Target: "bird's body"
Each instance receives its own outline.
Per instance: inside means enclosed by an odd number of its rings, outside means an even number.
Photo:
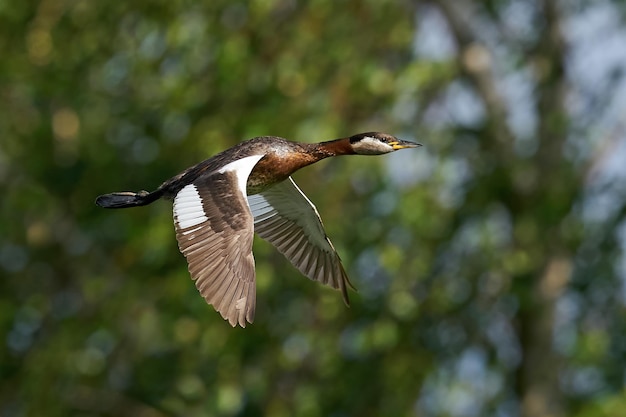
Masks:
[[[186,170],[165,182],[154,192],[125,192],[102,195],[95,201],[98,205],[108,208],[121,208],[146,205],[160,198],[174,199],[174,220],[179,248],[187,259],[190,273],[202,295],[233,326],[238,324],[243,327],[254,319],[255,301],[255,276],[252,244],[254,232],[271,243],[293,263],[307,277],[341,290],[345,302],[348,303],[347,287],[351,285],[337,253],[326,235],[316,208],[290,178],[291,174],[301,168],[331,156],[355,154],[381,154],[418,145],[381,133],[371,132],[332,141],[313,144],[293,142],[281,138],[269,136],[254,138],[234,146]]]
[[[336,155],[326,151],[317,144],[300,143],[288,141],[282,138],[269,136],[264,136],[251,139],[247,141],[240,143],[185,171],[179,175],[165,182],[162,187],[175,194],[177,185],[191,181],[204,173],[216,171],[232,161],[240,160],[246,157],[260,155],[264,156],[253,168],[247,180],[247,195],[256,194],[269,187],[288,178],[294,172],[303,167],[327,157]]]

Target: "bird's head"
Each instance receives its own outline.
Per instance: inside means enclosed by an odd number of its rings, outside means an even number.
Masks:
[[[350,145],[355,154],[366,155],[377,155],[389,153],[400,149],[409,148],[413,148],[421,146],[420,144],[399,139],[389,134],[378,132],[368,132],[354,135],[349,138]]]

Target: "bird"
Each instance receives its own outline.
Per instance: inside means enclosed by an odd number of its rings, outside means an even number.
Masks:
[[[176,237],[180,251],[186,257],[189,272],[199,292],[231,326],[245,327],[254,320],[256,303],[255,263],[252,250],[254,232],[270,243],[290,261],[299,271],[310,279],[340,290],[345,304],[349,306],[348,287],[355,289],[348,277],[338,254],[326,233],[320,216],[315,206],[294,182],[291,175],[300,169],[329,157],[345,155],[380,155],[407,148],[415,148],[422,145],[379,132],[369,132],[318,143],[301,143],[274,136],[255,137],[231,147],[163,182],[155,191],[115,192],[98,196],[95,202],[98,206],[111,209],[144,206],[163,198],[173,200],[173,213]]]

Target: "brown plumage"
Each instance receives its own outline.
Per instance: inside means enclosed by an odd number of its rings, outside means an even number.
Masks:
[[[340,290],[345,303],[349,304],[347,286],[352,287],[338,255],[326,234],[316,208],[292,180],[290,175],[297,170],[327,157],[352,154],[375,155],[420,146],[383,133],[371,132],[332,141],[313,144],[291,142],[281,138],[269,136],[250,139],[224,151],[186,170],[165,182],[154,192],[125,192],[106,194],[97,198],[96,204],[106,208],[121,208],[146,205],[162,197],[174,199],[174,220],[179,249],[187,259],[190,274],[202,296],[233,326],[239,325],[243,327],[254,318],[256,299],[255,272],[252,245],[254,232],[272,244],[283,254],[307,277]]]

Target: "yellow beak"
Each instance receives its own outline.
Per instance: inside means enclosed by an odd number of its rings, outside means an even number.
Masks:
[[[389,142],[389,143],[393,148],[395,150],[403,149],[408,148],[414,148],[422,146],[421,144],[408,141],[400,140],[396,140],[398,141]]]

